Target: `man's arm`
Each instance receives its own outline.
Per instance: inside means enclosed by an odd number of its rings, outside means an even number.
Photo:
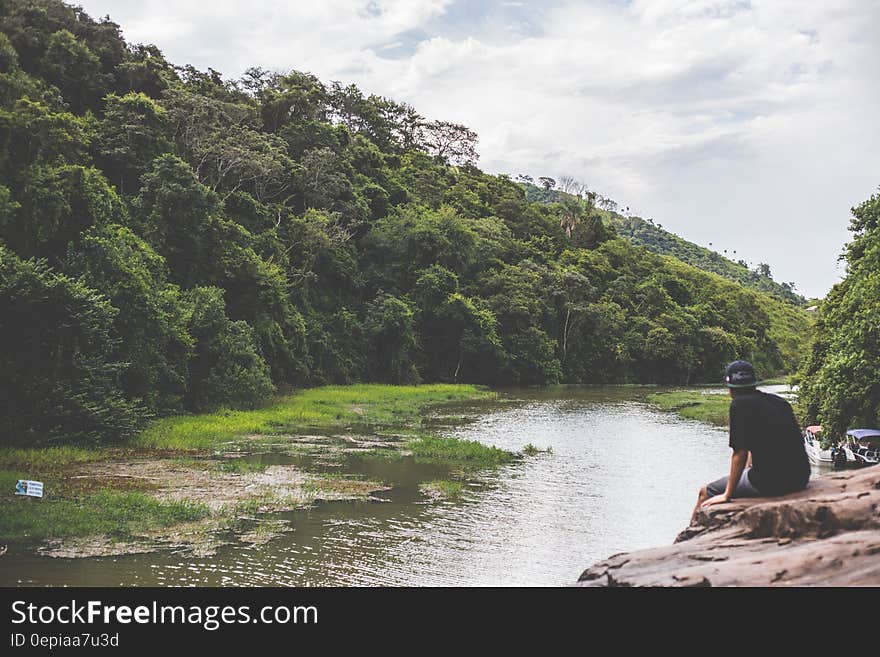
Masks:
[[[720,503],[724,503],[733,498],[733,494],[749,459],[750,453],[748,449],[736,449],[732,452],[730,471],[725,492],[707,499],[701,506],[704,507]]]

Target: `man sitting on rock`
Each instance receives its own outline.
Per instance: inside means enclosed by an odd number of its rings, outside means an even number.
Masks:
[[[725,381],[732,399],[729,410],[729,445],[733,451],[729,475],[708,484],[700,490],[696,509],[727,502],[735,498],[777,496],[804,489],[810,477],[810,468],[799,426],[789,403],[778,396],[757,390],[757,380],[753,366],[746,361],[736,360],[726,367]]]

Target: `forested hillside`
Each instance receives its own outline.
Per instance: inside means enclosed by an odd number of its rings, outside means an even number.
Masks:
[[[743,259],[734,261],[735,251],[728,257],[717,252],[690,242],[664,229],[653,221],[613,210],[618,204],[608,199],[594,199],[595,212],[622,237],[639,246],[643,246],[654,253],[673,256],[700,269],[716,273],[743,286],[763,292],[797,305],[805,306],[808,300],[794,292],[794,284],[789,282],[779,283],[772,278],[768,263],[760,263],[752,270]],[[558,189],[540,187],[532,183],[521,181],[528,199],[545,203],[557,203],[570,194]],[[543,179],[556,183],[551,179]]]
[[[519,183],[475,168],[477,136],[463,126],[422,117],[412,107],[298,71],[281,74],[252,69],[243,80],[226,81],[216,71],[174,66],[153,46],[125,44],[115,23],[96,20],[56,0],[0,0],[0,374],[0,442],[123,439],[154,414],[258,405],[280,389],[325,383],[448,381],[507,384],[718,381],[724,363],[736,357],[750,358],[764,375],[794,368],[808,333],[807,317],[795,307],[619,238],[598,212],[580,205],[531,203]]]

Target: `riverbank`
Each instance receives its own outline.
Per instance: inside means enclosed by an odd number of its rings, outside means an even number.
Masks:
[[[729,422],[729,412],[730,398],[727,393],[712,392],[722,384],[705,390],[695,389],[666,391],[650,394],[646,397],[647,401],[665,411],[674,412],[683,417],[708,423],[717,426],[727,426]],[[760,382],[759,389],[771,386],[789,385],[789,377],[779,377]]]
[[[647,401],[665,411],[674,412],[683,417],[708,423],[717,426],[727,426],[729,419],[729,413],[730,397],[726,394],[711,393],[710,392],[692,391],[674,391],[655,393],[647,396]]]
[[[681,532],[673,545],[615,555],[588,568],[579,578],[580,586],[880,586],[880,514],[880,465],[861,470],[833,473],[814,479],[804,491],[782,497],[739,500],[698,510],[687,529]]]
[[[271,518],[273,513],[308,507],[321,500],[371,501],[388,486],[384,483],[345,470],[351,459],[410,459],[444,465],[454,479],[519,458],[519,454],[465,440],[441,437],[432,430],[425,412],[442,404],[495,397],[493,392],[471,385],[386,386],[355,385],[312,388],[280,399],[263,409],[161,418],[125,445],[95,448],[72,446],[0,450],[0,543],[12,543],[15,550],[35,550],[45,555],[69,557],[133,553],[172,547],[208,555],[231,535],[242,542],[263,542],[285,530],[285,523]],[[12,495],[16,479],[43,480],[47,496],[40,501]],[[437,480],[430,488],[430,495],[454,495],[461,485],[458,481]],[[338,466],[327,472],[327,462]]]

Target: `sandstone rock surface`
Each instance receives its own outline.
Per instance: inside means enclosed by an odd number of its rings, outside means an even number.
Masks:
[[[681,532],[673,545],[615,555],[588,568],[576,584],[581,586],[880,586],[880,465],[860,470],[837,472],[813,479],[804,491],[782,497],[739,500],[698,510],[685,530]]]

